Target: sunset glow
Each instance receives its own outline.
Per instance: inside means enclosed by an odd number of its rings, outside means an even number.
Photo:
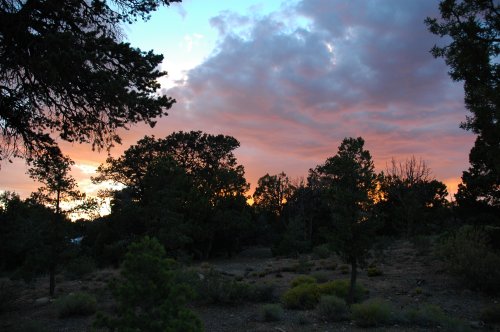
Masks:
[[[170,73],[163,79],[161,92],[177,99],[168,117],[161,118],[153,129],[141,124],[120,133],[124,144],[111,149],[111,155],[116,157],[145,135],[164,137],[175,131],[201,130],[213,134],[231,135],[240,141],[241,146],[236,152],[239,163],[245,166],[246,176],[253,192],[258,179],[266,173],[275,174],[283,171],[292,178],[306,177],[309,168],[313,168],[335,154],[342,139],[347,136],[364,138],[378,171],[383,171],[390,159],[404,160],[412,156],[425,160],[435,178],[445,183],[450,193],[456,192],[462,171],[468,168],[468,153],[473,143],[473,136],[458,127],[467,114],[463,101],[463,86],[450,80],[444,60],[433,58],[429,51],[440,39],[428,32],[423,20],[428,16],[439,16],[436,0],[403,1],[391,0],[353,2],[344,0],[260,1],[209,1],[188,0],[153,13],[151,20],[124,27],[128,42],[144,51],[151,49],[165,56],[162,68]],[[91,146],[65,143],[60,146],[75,162],[73,173],[82,191],[93,197],[101,187],[91,183],[90,178],[107,156],[106,152],[91,151]],[[25,175],[27,168],[21,159],[13,163],[3,162],[0,172],[0,189],[14,191],[25,197],[39,186]]]

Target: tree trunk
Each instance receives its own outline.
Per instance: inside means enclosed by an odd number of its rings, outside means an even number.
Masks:
[[[52,298],[54,296],[55,288],[55,264],[51,263],[50,262],[49,271],[49,293]]]
[[[350,307],[354,302],[354,293],[357,276],[357,260],[352,258],[351,263],[351,272],[350,285],[349,292],[347,300],[347,303]]]

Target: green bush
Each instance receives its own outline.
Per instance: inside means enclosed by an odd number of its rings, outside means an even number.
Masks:
[[[339,280],[335,280],[321,284],[318,287],[321,295],[334,295],[343,299],[346,300],[349,293],[350,281],[345,279],[341,279]],[[358,282],[355,284],[354,293],[354,301],[358,302],[365,298],[368,292],[364,286]]]
[[[325,295],[327,296],[322,296],[318,305],[317,310],[320,317],[328,321],[340,321],[349,319],[349,309],[344,299],[342,299],[333,295]]]
[[[249,294],[249,300],[256,302],[271,302],[277,300],[276,292],[276,288],[277,288],[275,283],[267,282],[257,284],[253,285],[250,285]]]
[[[202,323],[191,311],[186,308],[187,300],[194,294],[186,284],[179,284],[175,282],[175,272],[172,267],[175,266],[175,261],[166,258],[166,254],[162,245],[154,238],[145,237],[140,241],[130,245],[122,266],[120,279],[111,284],[112,291],[117,303],[116,316],[111,317],[100,314],[96,322],[96,326],[103,326],[112,330],[125,331],[146,331],[150,332],[171,331],[180,331],[193,332],[202,331]]]
[[[261,320],[268,322],[275,321],[279,321],[283,318],[284,312],[283,308],[278,304],[264,304],[260,309],[260,313],[259,313]]]
[[[317,271],[311,274],[312,277],[315,278],[318,283],[323,283],[328,281],[329,279],[329,274],[323,271]]]
[[[94,261],[91,257],[86,256],[82,256],[73,259],[66,265],[65,274],[66,278],[71,280],[80,279],[84,276],[91,273],[96,270],[96,265]]]
[[[500,322],[500,304],[493,304],[495,305],[490,305],[482,309],[480,315],[480,319],[486,323],[493,324],[499,324]]]
[[[448,317],[440,307],[436,305],[430,304],[425,304],[418,308],[412,308],[408,310],[404,313],[405,318],[404,319],[407,323],[427,328],[440,327],[446,331],[451,331],[455,332],[462,331],[467,331],[468,329],[461,321]]]
[[[318,281],[314,277],[306,275],[302,275],[295,277],[291,282],[290,284],[292,288],[297,286],[301,284],[310,283],[315,283]]]
[[[282,297],[282,301],[283,305],[287,308],[294,309],[311,309],[315,307],[319,300],[320,296],[318,285],[315,283],[304,283],[298,285],[295,287],[288,290],[284,293]]]
[[[95,297],[87,293],[73,293],[66,296],[57,299],[55,303],[57,310],[59,318],[64,318],[74,316],[88,316],[93,314],[96,312],[97,302]]]
[[[222,304],[224,305],[237,304],[251,299],[252,296],[259,296],[263,294],[253,294],[252,291],[256,289],[251,287],[249,284],[231,279],[224,276],[220,273],[213,269],[210,269],[197,284],[196,287],[197,298],[200,302],[208,304]]]
[[[437,254],[445,261],[450,272],[462,278],[466,285],[472,288],[481,289],[485,291],[496,292],[500,292],[500,269],[497,268],[500,266],[500,255],[493,250],[489,243],[489,237],[482,228],[467,226],[463,226],[456,232],[444,240],[437,248]]]
[[[367,269],[367,276],[370,277],[380,276],[384,274],[383,273],[379,268],[375,266],[372,266]]]
[[[375,299],[370,299],[362,303],[352,305],[352,317],[355,322],[358,326],[365,327],[370,327],[383,325],[387,324],[392,321],[393,315],[393,308],[389,303],[382,299],[378,298],[373,298]]]

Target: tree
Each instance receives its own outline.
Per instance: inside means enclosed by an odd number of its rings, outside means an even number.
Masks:
[[[121,269],[121,278],[112,285],[112,292],[118,303],[116,312],[118,317],[109,317],[99,314],[97,320],[96,325],[104,326],[119,331],[149,331],[153,332],[174,331],[185,331],[189,332],[202,331],[202,322],[186,307],[187,301],[192,295],[192,291],[187,285],[176,283],[174,272],[175,261],[166,258],[166,252],[155,238],[144,237],[143,239],[130,245]]]
[[[146,20],[157,7],[181,0],[111,0],[82,1],[78,0],[58,1],[27,1],[5,0],[0,3],[0,160],[12,157],[36,157],[57,146],[55,132],[61,139],[71,142],[90,143],[93,149],[109,148],[116,142],[121,142],[116,129],[126,128],[129,123],[144,122],[154,127],[154,117],[165,115],[175,101],[171,97],[157,95],[156,91],[160,86],[157,79],[167,73],[157,69],[164,57],[151,52],[144,52],[122,41],[121,23],[132,23],[139,18]]]
[[[488,0],[444,0],[440,2],[441,19],[427,18],[426,22],[431,32],[442,37],[451,37],[451,42],[447,45],[441,47],[435,46],[432,50],[434,57],[443,57],[450,68],[449,74],[454,81],[464,81],[465,101],[465,106],[472,114],[460,126],[477,134],[475,144],[469,155],[471,166],[468,171],[463,172],[462,183],[456,196],[459,205],[475,210],[492,210],[492,215],[498,214],[500,210],[500,66],[498,59],[500,52],[500,9],[498,1]]]
[[[54,217],[50,224],[49,234],[50,240],[48,257],[46,257],[50,279],[49,290],[51,296],[54,296],[55,284],[55,275],[60,255],[64,251],[65,241],[63,232],[64,214],[68,211],[63,211],[61,207],[63,202],[72,202],[84,200],[85,196],[76,189],[77,185],[75,180],[69,173],[74,162],[68,157],[61,154],[60,150],[56,148],[50,151],[52,153],[44,154],[35,159],[32,166],[28,171],[30,177],[40,182],[43,186],[39,188],[37,192],[32,195],[32,199],[37,202],[51,207],[54,212]]]
[[[320,175],[325,191],[325,195],[331,210],[332,233],[333,239],[332,243],[335,250],[345,261],[351,265],[351,273],[348,303],[352,305],[354,297],[354,289],[357,277],[357,266],[362,263],[370,248],[373,241],[373,222],[374,193],[376,189],[376,175],[374,171],[374,165],[368,150],[364,150],[364,140],[359,136],[358,138],[345,138],[340,145],[336,155],[327,159],[325,164],[318,166],[315,171]]]
[[[283,171],[280,174],[272,175],[267,174],[260,178],[254,193],[252,197],[256,208],[262,211],[267,211],[278,217],[282,215],[283,209],[286,203],[289,199],[293,191],[292,186],[288,177]]]
[[[232,234],[232,240],[236,238],[235,226],[248,220],[244,195],[249,186],[245,179],[243,166],[239,165],[233,152],[239,145],[238,141],[230,136],[205,134],[200,131],[180,132],[172,134],[162,139],[147,136],[131,147],[119,158],[108,158],[105,164],[99,166],[98,171],[99,175],[92,180],[96,182],[109,180],[124,184],[132,199],[145,206],[153,207],[145,198],[156,196],[154,206],[174,208],[171,204],[159,203],[165,199],[157,196],[167,196],[162,190],[171,190],[176,176],[173,177],[164,172],[173,169],[168,166],[155,170],[153,166],[161,160],[171,160],[183,173],[187,180],[184,194],[189,198],[189,205],[182,204],[175,214],[182,212],[183,219],[190,224],[192,248],[198,257],[209,257],[215,241],[219,237],[226,237]]]
[[[386,168],[386,173],[381,175],[380,188],[383,193],[384,199],[380,203],[385,210],[388,220],[386,220],[385,231],[390,233],[405,232],[407,237],[414,235],[417,232],[426,230],[431,222],[435,222],[436,214],[441,211],[447,206],[447,202],[446,198],[448,194],[446,187],[443,183],[436,180],[431,176],[431,170],[423,160],[418,160],[413,156],[403,162],[397,162],[394,158]]]

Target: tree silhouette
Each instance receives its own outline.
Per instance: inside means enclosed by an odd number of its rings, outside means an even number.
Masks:
[[[435,46],[432,50],[433,56],[445,58],[447,64],[450,68],[450,76],[454,81],[464,81],[465,101],[465,106],[472,113],[460,127],[478,134],[475,143],[469,155],[471,166],[468,171],[463,172],[462,183],[456,196],[459,205],[469,207],[475,214],[477,210],[491,210],[492,215],[497,215],[500,210],[500,64],[497,59],[500,54],[500,9],[498,1],[488,0],[444,0],[440,2],[441,19],[427,18],[426,22],[431,32],[442,37],[448,37],[452,39],[448,45],[441,47]]]
[[[157,79],[167,73],[157,69],[164,56],[151,52],[144,52],[122,41],[121,23],[130,23],[140,18],[145,20],[160,6],[181,0],[146,0],[82,1],[78,0],[58,1],[25,1],[5,0],[0,3],[0,160],[12,157],[33,157],[57,146],[54,134],[69,142],[90,143],[93,149],[109,148],[120,139],[116,131],[130,123],[145,122],[153,127],[155,117],[164,115],[175,101],[167,96],[157,96],[156,91],[160,86]]]
[[[316,170],[321,177],[325,191],[325,196],[331,208],[331,220],[333,229],[332,236],[332,243],[334,248],[351,267],[350,289],[347,302],[352,305],[354,297],[354,287],[356,282],[358,265],[362,263],[370,248],[373,241],[373,217],[374,197],[373,193],[376,189],[376,175],[374,171],[374,165],[368,150],[364,150],[364,140],[359,136],[358,138],[345,138],[340,145],[336,155],[326,160],[325,164],[318,166]]]

